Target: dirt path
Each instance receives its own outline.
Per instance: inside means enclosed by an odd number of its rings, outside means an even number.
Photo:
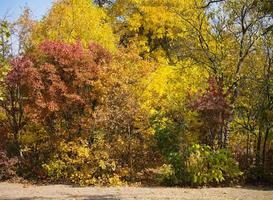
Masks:
[[[273,189],[262,190],[261,188],[208,188],[198,189],[176,188],[146,188],[124,187],[112,187],[108,188],[98,187],[86,187],[82,188],[63,185],[57,185],[39,186],[5,183],[0,183],[0,199],[11,200],[28,200],[65,199],[105,200],[135,200],[133,199],[150,200],[166,199],[171,200],[273,200]]]

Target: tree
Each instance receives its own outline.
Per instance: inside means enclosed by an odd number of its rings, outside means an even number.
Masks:
[[[44,102],[40,106],[39,118],[43,120],[51,133],[61,132],[66,131],[68,135],[64,136],[70,138],[74,135],[80,135],[89,131],[91,121],[92,117],[92,113],[100,101],[101,85],[100,74],[110,61],[111,58],[109,53],[99,45],[91,44],[86,51],[80,43],[71,45],[58,42],[51,42],[47,41],[42,43],[39,47],[38,51],[38,55],[33,54],[35,61],[39,70],[42,81],[44,85],[44,90],[41,91]]]
[[[191,27],[178,17],[182,15],[194,23],[198,17],[198,13],[203,11],[196,9],[195,1],[173,0],[168,1],[158,0],[139,1],[135,0],[119,0],[114,3],[111,13],[114,15],[115,22],[114,26],[116,31],[120,37],[120,44],[126,46],[132,42],[138,45],[139,53],[142,57],[151,57],[161,62],[175,64],[183,57],[183,53],[181,49],[188,35],[191,34]]]
[[[188,40],[186,47],[191,47],[186,50],[189,57],[196,62],[207,68],[212,76],[216,77],[216,81],[223,81],[216,83],[219,85],[224,84],[224,93],[230,93],[227,100],[231,107],[231,113],[233,113],[239,94],[239,90],[240,82],[245,75],[247,68],[247,62],[249,62],[251,54],[262,32],[261,22],[263,18],[260,17],[256,10],[252,8],[253,2],[251,1],[234,1],[224,1],[218,4],[218,7],[208,10],[210,19],[206,19],[206,14],[200,14],[199,21],[196,25],[187,20],[184,22],[191,24],[193,28],[192,40]],[[228,144],[228,138],[230,134],[230,124],[232,121],[231,119],[226,122],[225,140]],[[192,42],[195,38],[198,38],[197,42]],[[209,25],[207,25],[207,21],[210,21]]]
[[[80,43],[72,45],[48,41],[43,43],[33,53],[21,58],[14,59],[11,63],[12,67],[6,78],[5,84],[4,97],[1,101],[1,107],[5,110],[14,138],[14,142],[19,150],[19,140],[22,129],[27,123],[36,122],[43,124],[46,128],[47,132],[53,136],[57,134],[65,138],[72,138],[76,135],[81,135],[89,131],[92,115],[92,113],[99,102],[100,94],[100,81],[98,78],[99,74],[103,67],[109,62],[110,56],[103,48],[98,45],[90,45],[89,50],[85,50]]]
[[[130,180],[135,179],[137,173],[142,171],[148,165],[150,160],[157,159],[150,156],[154,152],[152,152],[149,144],[153,142],[151,138],[150,129],[147,110],[144,109],[142,105],[143,100],[142,95],[146,87],[145,80],[150,74],[154,67],[150,62],[144,60],[138,56],[135,50],[135,46],[130,49],[122,49],[114,55],[109,69],[105,75],[108,79],[106,87],[107,91],[104,101],[97,113],[97,125],[100,129],[104,130],[106,134],[106,138],[112,149],[111,156],[115,158],[124,170],[130,172],[125,176]]]
[[[201,130],[201,141],[215,149],[217,146],[221,148],[225,147],[226,141],[224,141],[225,137],[224,138],[226,120],[229,120],[231,117],[231,111],[230,113],[231,108],[226,99],[227,95],[223,92],[223,85],[218,85],[220,81],[216,81],[213,77],[209,81],[209,87],[203,95],[198,97],[196,101],[192,103],[193,109],[197,111],[201,120],[202,120],[202,124],[200,128]],[[215,141],[217,142],[215,146]]]
[[[8,22],[6,21],[2,21],[1,19],[0,30],[1,38],[5,38],[1,40],[0,45],[2,46],[4,44],[3,40],[10,37],[10,32],[8,28]]]
[[[11,48],[9,38],[10,40],[11,32],[11,25],[8,21],[4,20],[0,20],[0,64],[1,64],[4,71],[7,63],[7,61],[10,57],[11,51],[10,53]],[[2,70],[1,68],[1,72],[2,74]]]
[[[23,54],[23,53],[31,48],[31,33],[35,24],[34,20],[31,19],[31,11],[29,8],[25,7],[22,14],[19,18],[15,23],[16,34],[18,34],[18,42],[19,40],[18,49],[18,54]]]
[[[89,43],[92,41],[97,43],[109,50],[112,51],[115,49],[115,36],[114,36],[107,16],[103,9],[99,8],[92,4],[91,0],[62,0],[54,4],[48,14],[44,19],[35,25],[34,28],[31,39],[34,45],[37,45],[45,40],[49,40],[60,41],[67,43],[74,43],[77,41],[81,41],[84,47],[88,47]]]
[[[245,130],[251,135],[254,136],[255,144],[253,148],[255,152],[255,161],[256,167],[266,168],[266,155],[269,148],[270,135],[272,134],[272,66],[272,48],[271,35],[264,35],[259,42],[259,46],[257,46],[257,50],[255,54],[252,58],[253,62],[255,60],[255,64],[250,64],[253,70],[249,73],[248,77],[245,81],[244,85],[248,85],[248,89],[244,86],[241,92],[241,96],[239,99],[238,106],[236,107],[238,115],[235,122]]]
[[[4,21],[0,21],[0,53],[0,81],[4,81],[3,80],[8,70],[8,60],[10,53],[10,47],[9,40],[11,33],[10,34],[9,24],[7,21],[3,20]],[[2,87],[0,90],[0,98],[2,98]]]
[[[26,57],[21,57],[23,58],[18,58],[11,61],[11,69],[7,75],[5,81],[1,82],[1,88],[3,88],[3,96],[0,101],[0,105],[2,109],[4,109],[7,118],[8,126],[11,130],[13,137],[13,142],[15,146],[15,152],[18,156],[20,153],[20,144],[19,140],[21,132],[23,128],[26,124],[27,120],[26,112],[27,107],[26,107],[29,102],[39,102],[40,91],[43,87],[37,69],[33,67],[33,63],[30,59]],[[37,98],[35,101],[35,97]]]

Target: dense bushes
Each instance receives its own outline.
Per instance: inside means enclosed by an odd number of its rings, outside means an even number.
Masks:
[[[108,150],[102,138],[96,138],[92,145],[92,147],[88,146],[88,142],[83,140],[74,141],[70,142],[61,141],[56,151],[53,155],[53,158],[47,163],[43,165],[43,167],[47,175],[52,181],[72,183],[80,185],[118,185],[123,184],[117,172],[117,165],[115,161],[110,159]]]
[[[238,165],[228,150],[224,149],[213,151],[209,146],[196,144],[187,149],[184,153],[180,155],[176,154],[170,154],[170,163],[172,164],[160,166],[158,177],[160,182],[164,184],[174,184],[198,186],[216,184],[223,183],[221,182],[229,183],[233,183],[242,173],[239,168]]]
[[[170,109],[158,106],[150,112],[149,107],[141,106],[140,102],[145,101],[142,97],[142,92],[147,84],[144,80],[152,70],[147,62],[129,51],[122,51],[122,56],[118,53],[113,56],[103,48],[95,44],[91,44],[88,49],[84,49],[80,43],[72,44],[44,41],[36,50],[21,58],[16,59],[10,63],[13,67],[6,77],[4,95],[2,100],[6,115],[2,117],[2,124],[8,123],[6,140],[15,145],[22,158],[20,172],[26,178],[48,179],[52,182],[62,182],[81,185],[120,185],[128,182],[143,181],[147,180],[170,186],[177,185],[181,186],[185,185],[198,186],[235,182],[241,175],[237,162],[233,158],[228,149],[223,148],[226,144],[222,144],[226,117],[230,115],[228,106],[224,96],[223,91],[215,81],[209,81],[209,87],[202,96],[198,96],[196,102],[189,107],[185,106],[183,112],[177,107]],[[14,159],[9,160],[3,152],[2,172],[2,178],[9,178],[16,169]],[[154,170],[156,176],[149,174],[143,176],[148,169]],[[189,123],[197,123],[194,129]],[[205,140],[201,137],[205,133]],[[200,146],[197,142],[204,142]],[[125,77],[119,78],[123,73]],[[150,70],[142,67],[150,67]]]
[[[212,150],[209,146],[196,144],[189,148],[186,153],[186,170],[189,176],[187,177],[189,181],[192,185],[204,185],[214,183],[220,183],[225,181],[227,182],[234,181],[242,174],[239,169],[238,164],[232,157],[231,153],[225,149],[216,150]]]
[[[15,177],[16,175],[18,160],[17,158],[10,158],[6,155],[8,154],[0,148],[0,181],[10,179]]]

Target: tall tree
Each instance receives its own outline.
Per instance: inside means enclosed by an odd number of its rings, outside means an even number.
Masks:
[[[114,27],[120,38],[120,43],[126,47],[129,43],[133,42],[139,47],[139,54],[143,57],[150,56],[161,62],[175,64],[183,57],[183,52],[180,47],[184,45],[183,41],[187,40],[187,36],[191,33],[191,27],[179,18],[181,14],[194,23],[197,19],[198,13],[203,11],[198,9],[194,1],[174,0],[167,1],[161,0],[147,0],[149,1],[141,0],[142,1],[134,0],[117,0],[112,8],[112,14],[114,15],[115,21]],[[197,4],[202,4],[199,0]]]
[[[18,39],[18,43],[19,41],[18,48],[18,54],[22,54],[26,51],[31,48],[31,33],[35,24],[34,20],[31,19],[31,10],[27,7],[25,7],[22,14],[19,18],[15,23],[16,35],[17,33]]]
[[[73,43],[77,41],[81,41],[86,48],[89,44],[92,40],[93,41],[112,51],[115,49],[115,36],[114,36],[107,16],[104,10],[100,8],[95,6],[90,0],[63,0],[55,3],[53,5],[47,16],[44,17],[44,19],[35,25],[34,30],[32,36],[32,41],[34,44],[38,44],[45,40],[49,40],[60,41],[68,43]]]
[[[6,20],[0,20],[0,63],[3,67],[3,63],[8,60],[9,57],[10,59],[11,51],[10,37],[11,35],[11,24]]]
[[[191,47],[186,50],[186,52],[191,59],[209,70],[211,75],[215,77],[219,85],[224,84],[225,86],[224,93],[228,93],[228,100],[233,112],[239,93],[240,82],[244,76],[247,66],[247,62],[250,58],[251,52],[254,51],[256,43],[262,33],[261,24],[262,19],[258,13],[253,7],[253,1],[235,1],[232,0],[228,1],[221,1],[216,8],[214,7],[208,10],[209,16],[209,25],[207,25],[206,13],[200,14],[198,25],[182,17],[185,21],[185,23],[191,24],[193,29],[192,40],[188,40],[186,47]],[[230,121],[232,118],[226,122],[225,142],[228,143]],[[198,38],[198,42],[192,42],[195,38]]]

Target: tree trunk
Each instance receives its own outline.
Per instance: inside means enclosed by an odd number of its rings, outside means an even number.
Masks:
[[[261,151],[262,137],[262,133],[260,129],[258,135],[257,139],[256,154],[256,167],[259,167],[261,163]]]
[[[20,131],[15,128],[14,129],[13,132],[13,136],[14,142],[13,140],[14,146],[14,153],[17,157],[18,156],[22,157],[22,153],[20,149],[19,136],[20,133],[18,132]]]
[[[131,138],[132,136],[131,123],[128,123],[128,152],[129,164],[128,162],[130,173],[129,171],[130,175],[130,179],[132,180],[133,174],[133,164],[132,149]]]
[[[267,128],[265,134],[265,136],[263,146],[262,162],[263,168],[265,168],[266,162],[266,148],[267,142],[269,135],[269,130],[271,129]]]
[[[246,156],[246,167],[250,166],[249,165],[249,148],[250,144],[249,146],[250,140],[250,136],[248,132],[247,137],[247,143]]]
[[[230,123],[231,123],[229,119],[228,122],[227,121],[226,126],[224,132],[223,144],[223,148],[227,148],[229,141],[230,127]]]

